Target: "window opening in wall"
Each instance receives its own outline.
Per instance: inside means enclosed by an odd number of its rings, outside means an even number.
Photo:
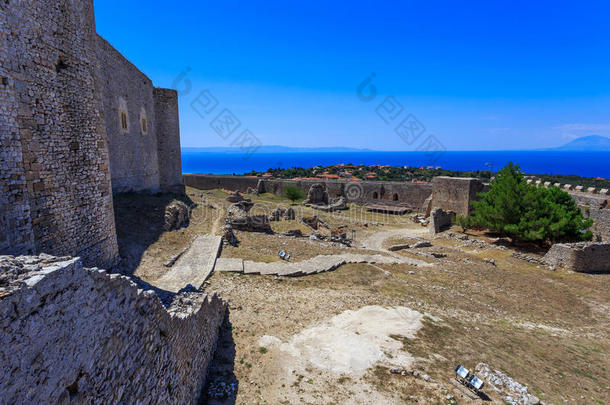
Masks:
[[[378,193],[376,192],[374,192],[372,197],[374,198],[372,199],[378,199],[379,197],[378,198]]]
[[[121,120],[121,127],[123,130],[127,130],[128,128],[127,118],[127,114],[125,112],[121,112],[121,116],[120,114]]]
[[[397,193],[396,192],[393,196],[393,201],[398,201],[399,198]]]
[[[145,117],[142,117],[141,120],[141,129],[143,134],[146,134],[147,132],[147,122]]]

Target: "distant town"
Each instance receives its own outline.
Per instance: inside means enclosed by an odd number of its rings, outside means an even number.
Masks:
[[[323,180],[354,181],[392,181],[422,183],[430,182],[436,176],[463,177],[470,177],[479,179],[484,182],[490,182],[495,173],[490,170],[462,171],[448,170],[438,166],[423,166],[419,167],[379,165],[356,165],[349,163],[343,164],[328,166],[316,166],[309,168],[302,168],[298,167],[286,169],[276,168],[270,168],[265,172],[252,171],[243,175],[248,176],[253,176],[272,179],[276,178],[300,180],[316,179]],[[526,177],[535,181],[558,183],[562,185],[571,184],[585,187],[610,188],[610,180],[599,177],[583,177],[574,175],[528,174]]]

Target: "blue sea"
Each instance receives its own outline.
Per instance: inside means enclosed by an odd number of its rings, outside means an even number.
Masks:
[[[397,166],[440,166],[445,169],[454,170],[498,170],[511,161],[520,164],[524,172],[531,174],[552,174],[575,175],[586,177],[595,177],[610,178],[610,152],[548,151],[464,151],[446,152],[440,156],[432,156],[425,152],[390,152],[368,151],[344,152],[303,152],[255,153],[250,156],[235,152],[226,152],[222,153],[184,150],[182,154],[183,173],[218,174],[243,174],[252,171],[265,171],[271,168],[311,167],[318,165],[325,166],[339,164],[370,165],[375,164]]]

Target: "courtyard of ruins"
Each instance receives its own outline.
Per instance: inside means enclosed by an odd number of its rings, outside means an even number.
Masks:
[[[171,197],[130,194],[116,198],[115,208],[122,272],[157,290],[168,290],[167,283],[190,260],[201,259],[209,273],[192,281],[193,288],[201,279],[203,291],[216,292],[228,302],[228,314],[223,326],[205,391],[207,403],[222,404],[476,403],[537,403],[607,403],[609,398],[608,358],[610,325],[608,295],[610,281],[606,275],[584,274],[547,266],[541,260],[544,252],[528,246],[514,247],[495,237],[480,233],[463,234],[457,226],[433,236],[414,214],[399,216],[370,212],[362,205],[348,204],[348,209],[329,213],[296,204],[272,194],[243,195],[253,203],[250,214],[270,214],[279,207],[295,209],[295,218],[268,222],[270,233],[234,230],[237,246],[221,242],[225,221],[232,206],[230,190],[199,190],[188,187],[185,202],[194,206],[188,226],[169,232],[164,230],[162,214]],[[454,380],[454,370],[459,363],[497,383],[487,384],[479,397]],[[351,238],[351,247],[329,239],[338,230]],[[317,231],[300,219],[315,216],[321,220]],[[214,264],[206,263],[216,243],[219,257]],[[279,258],[279,250],[291,254],[290,263]],[[310,271],[281,274],[292,266]]]

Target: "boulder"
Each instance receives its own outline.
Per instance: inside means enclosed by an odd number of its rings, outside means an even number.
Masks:
[[[221,228],[223,240],[228,244],[235,247],[238,243],[238,241],[233,231],[233,227],[229,224],[226,224]]]
[[[294,209],[292,208],[287,208],[285,212],[284,213],[284,219],[287,220],[295,220],[296,218],[296,214]]]
[[[227,197],[226,200],[232,203],[237,203],[242,201],[245,199],[241,194],[239,191],[235,191],[235,192]]]
[[[164,227],[165,231],[171,231],[180,229],[189,225],[190,219],[191,210],[184,202],[180,201],[173,201],[166,207],[164,215]]]
[[[303,205],[329,205],[329,196],[325,185],[321,183],[316,183],[311,186],[308,192],[307,198],[303,203]]]
[[[249,199],[244,199],[243,201],[236,203],[232,204],[229,208],[229,212],[234,214],[239,215],[239,211],[242,211],[246,213],[246,214],[251,210],[254,205]]]
[[[303,235],[302,231],[298,229],[293,229],[295,230],[290,230],[286,232],[282,233],[282,236],[295,237],[303,237]]]
[[[272,211],[271,212],[269,217],[270,221],[279,221],[284,217],[286,209],[278,205],[278,207]]]
[[[313,216],[311,217],[305,217],[301,218],[301,221],[305,224],[310,227],[314,230],[318,230],[320,226],[321,225],[327,228],[329,228],[328,224],[320,218],[317,216]]]

